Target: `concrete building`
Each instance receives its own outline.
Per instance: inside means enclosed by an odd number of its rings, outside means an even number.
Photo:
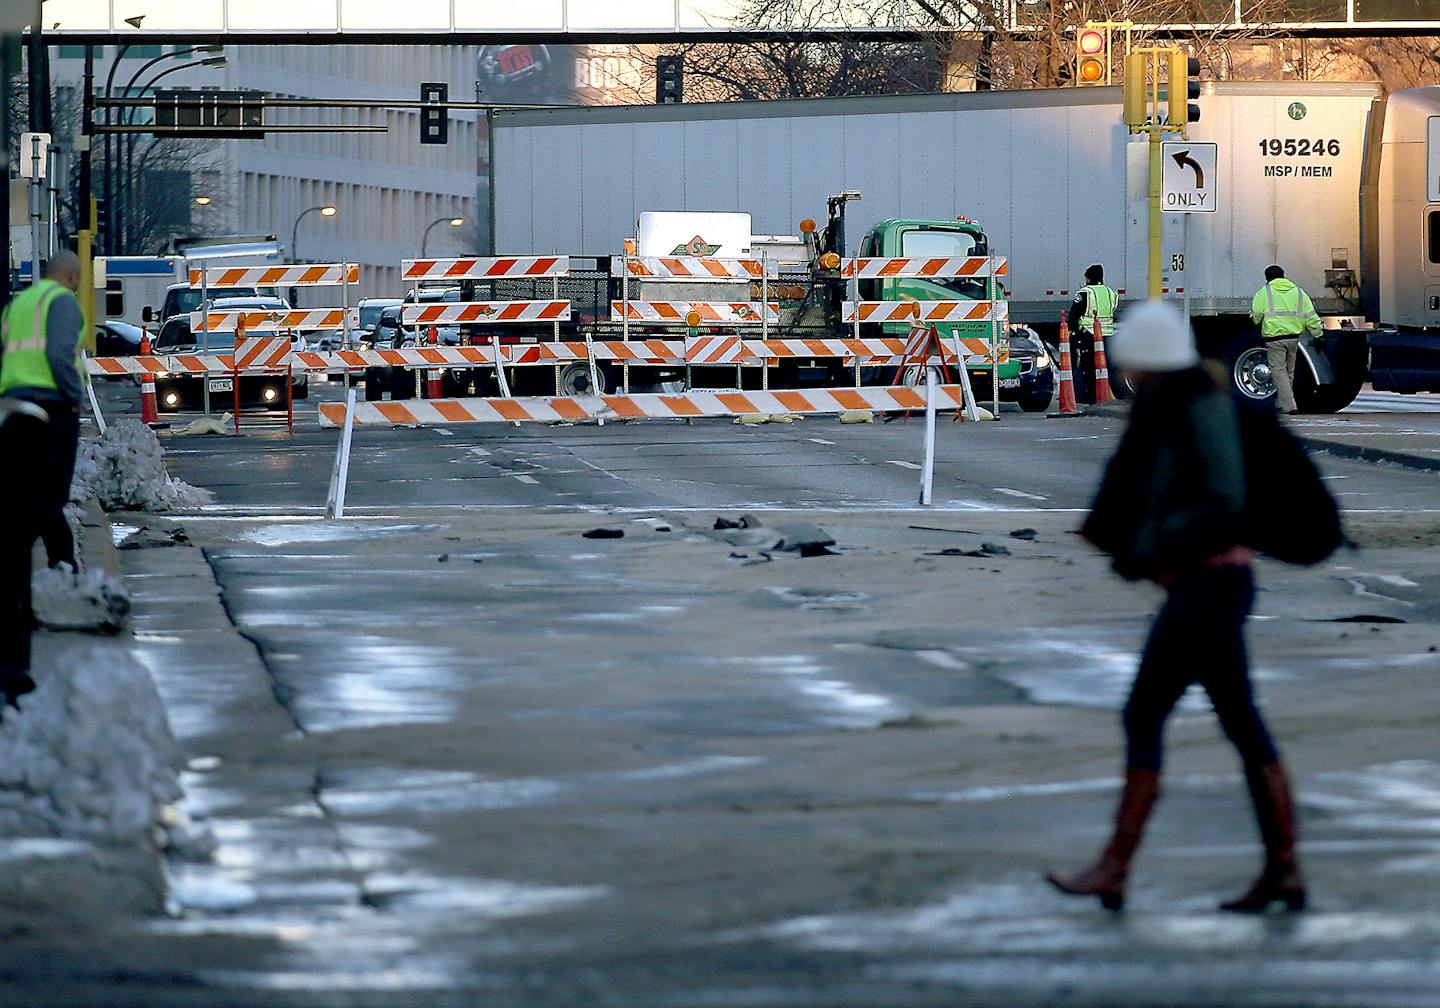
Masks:
[[[451,218],[476,221],[478,134],[475,112],[451,114],[448,144],[420,145],[418,110],[293,110],[267,111],[266,123],[382,124],[385,133],[271,133],[262,140],[187,140],[185,150],[198,152],[184,170],[164,177],[175,187],[189,186],[189,193],[171,228],[177,234],[276,234],[291,257],[303,261],[352,261],[362,264],[362,295],[399,294],[399,261],[420,254],[423,233],[432,222],[443,221],[430,231],[429,254],[470,252],[457,243],[473,229],[448,225]],[[478,49],[470,46],[414,45],[226,47],[227,66],[201,66],[205,53],[183,53],[187,46],[132,46],[120,61],[112,93],[118,95],[148,60],[164,57],[137,78],[137,89],[163,72],[158,88],[197,87],[261,91],[275,96],[417,100],[421,82],[444,81],[458,101],[473,98]],[[62,105],[67,86],[77,96],[83,73],[83,47],[60,46],[53,50],[52,75]],[[116,46],[97,50],[96,85],[102,91],[116,55]],[[337,208],[333,217],[305,211],[328,205]],[[305,303],[318,304],[326,295],[313,291],[303,296]],[[128,254],[154,254],[158,247],[124,249]]]

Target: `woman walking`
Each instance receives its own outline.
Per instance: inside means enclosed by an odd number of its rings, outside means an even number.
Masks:
[[[1136,390],[1128,429],[1108,468],[1081,535],[1112,557],[1115,571],[1127,579],[1150,579],[1165,588],[1168,596],[1152,626],[1123,715],[1126,749],[1125,779],[1112,837],[1094,864],[1073,875],[1050,874],[1049,881],[1066,894],[1097,897],[1106,909],[1122,909],[1129,867],[1160,792],[1164,724],[1176,704],[1193,683],[1204,687],[1225,733],[1240,755],[1265,850],[1264,870],[1245,894],[1221,905],[1221,910],[1259,914],[1278,901],[1293,911],[1305,907],[1306,894],[1297,859],[1295,813],[1286,771],[1252,695],[1243,629],[1254,595],[1247,531],[1246,445],[1236,404],[1202,366],[1186,321],[1170,306],[1155,301],[1135,308],[1121,323],[1107,349],[1109,360],[1132,376]]]

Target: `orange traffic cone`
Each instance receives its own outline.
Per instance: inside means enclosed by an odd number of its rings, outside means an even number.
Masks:
[[[1097,316],[1095,323],[1094,336],[1094,351],[1096,375],[1095,386],[1095,404],[1100,405],[1110,401],[1115,398],[1110,385],[1108,375],[1108,365],[1104,345],[1104,341],[1100,321]]]
[[[1052,418],[1082,415],[1078,408],[1074,388],[1068,325],[1062,316],[1059,329],[1060,353],[1060,382],[1058,411],[1047,415]]]
[[[430,368],[427,372],[427,379],[426,398],[434,400],[443,398],[442,370]],[[432,325],[429,329],[429,343],[432,347],[438,345],[438,336],[436,327]]]
[[[141,389],[142,423],[152,427],[159,424],[158,405],[153,374],[147,370],[141,373]],[[148,330],[142,328],[142,336],[140,350],[142,357],[149,357],[151,353],[151,346]]]

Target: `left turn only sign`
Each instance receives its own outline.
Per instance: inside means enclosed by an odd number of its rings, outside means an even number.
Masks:
[[[1162,146],[1162,209],[1168,212],[1181,213],[1213,213],[1217,211],[1218,148],[1216,143],[1164,142]]]

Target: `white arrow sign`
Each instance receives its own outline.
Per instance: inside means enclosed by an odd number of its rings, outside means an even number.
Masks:
[[[1166,212],[1183,213],[1213,213],[1217,211],[1218,149],[1215,143],[1164,142],[1162,146],[1162,207]]]

